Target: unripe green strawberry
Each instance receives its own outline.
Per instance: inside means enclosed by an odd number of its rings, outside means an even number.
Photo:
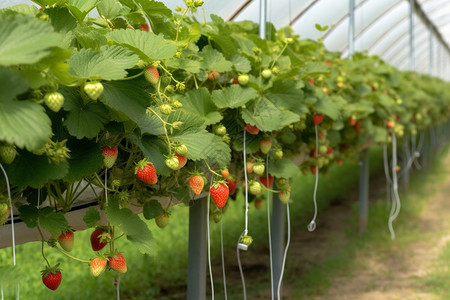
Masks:
[[[64,97],[61,93],[57,92],[49,92],[51,93],[47,93],[44,97],[44,102],[47,106],[50,109],[55,112],[57,112],[60,110],[64,103]]]
[[[272,143],[270,139],[264,139],[260,141],[260,149],[263,154],[267,154],[270,150],[272,146]]]
[[[152,84],[157,84],[160,76],[158,71],[156,67],[152,65],[151,65],[144,71],[144,75],[147,81]]]
[[[290,192],[288,191],[280,191],[279,194],[279,200],[283,203],[285,204],[289,202],[290,198]]]
[[[179,167],[179,161],[177,157],[173,156],[171,157],[170,157],[165,160],[165,164],[171,169],[173,170],[177,170]]]
[[[116,146],[110,146],[112,147],[104,146],[106,147],[102,147],[102,153],[104,157],[104,164],[106,168],[110,168],[114,165],[118,155],[118,150]]]
[[[242,74],[238,76],[238,80],[239,84],[243,85],[247,85],[249,81],[249,76],[246,74]]]
[[[177,153],[183,156],[186,156],[188,152],[188,149],[186,145],[182,144],[176,147],[176,153]]]
[[[169,216],[167,214],[163,213],[155,218],[155,222],[158,227],[161,228],[161,229],[166,227],[169,223]]]
[[[215,223],[219,223],[222,219],[222,214],[220,213],[216,213],[213,215],[213,219]]]
[[[257,196],[261,193],[262,189],[261,184],[259,182],[255,181],[250,181],[249,184],[249,192],[253,195]]]
[[[328,149],[329,148],[325,145],[321,145],[319,148],[319,153],[323,155],[327,153]]]
[[[227,133],[226,127],[224,125],[220,124],[218,126],[217,124],[214,130],[214,132],[216,135],[223,136]]]
[[[272,76],[272,71],[269,69],[264,69],[261,74],[263,78],[268,79]]]
[[[174,106],[172,107],[178,108],[182,108],[183,106],[183,105],[180,101],[176,100],[177,101],[174,101],[172,105]]]
[[[58,241],[61,246],[65,251],[69,252],[73,249],[74,243],[74,235],[73,231],[69,230],[68,231],[61,233],[58,238]]]
[[[159,109],[162,114],[168,115],[172,112],[173,112],[172,106],[168,104],[163,104],[159,106]]]
[[[284,152],[283,154],[283,150],[279,148],[280,149],[275,150],[274,154],[274,158],[276,159],[280,159],[283,158]]]
[[[107,259],[106,259],[102,257],[97,257],[93,259],[92,258],[90,265],[90,270],[93,275],[93,276],[98,277],[105,269],[107,262],[108,262]]]
[[[262,176],[264,174],[265,168],[264,164],[260,163],[257,163],[253,165],[253,172],[258,175]]]
[[[14,160],[17,154],[17,152],[14,146],[13,145],[5,144],[4,145],[0,145],[0,157],[3,162],[7,164],[11,164]]]
[[[99,98],[102,93],[104,89],[104,88],[101,82],[95,81],[91,81],[93,82],[86,82],[84,86],[84,90],[89,97],[93,100],[95,101]]]
[[[8,219],[10,214],[10,210],[9,206],[5,203],[0,203],[0,226],[4,225]]]

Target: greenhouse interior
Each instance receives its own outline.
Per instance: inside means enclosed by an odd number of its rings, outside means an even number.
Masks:
[[[0,0],[0,299],[338,299],[450,299],[450,244],[447,197],[450,190],[450,0],[439,0]]]

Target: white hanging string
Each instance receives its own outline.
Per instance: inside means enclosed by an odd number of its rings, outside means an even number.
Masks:
[[[225,265],[224,255],[223,238],[223,223],[221,218],[220,222],[220,226],[221,242],[221,247],[222,265],[223,281],[225,300],[227,300],[228,299],[227,294],[226,280]]]
[[[214,300],[214,286],[211,261],[210,234],[209,218],[210,204],[210,193],[208,193],[207,200],[207,211],[206,215],[207,235],[207,241],[208,259],[208,263],[210,278],[211,287],[212,295],[212,299]],[[210,185],[210,190],[213,183],[213,181],[214,175],[211,176]]]
[[[316,162],[315,175],[315,183],[313,196],[314,208],[314,214],[313,218],[307,227],[310,232],[314,231],[316,227],[316,222],[315,222],[317,215],[318,208],[317,205],[317,192],[318,188],[319,172],[319,167],[317,163]],[[319,156],[319,152],[318,147],[319,149],[318,132],[318,128],[316,124],[315,126],[315,131],[316,145],[315,154],[316,160]]]
[[[391,204],[392,188],[392,181],[390,177],[389,168],[387,143],[386,142],[383,146],[383,153],[384,169],[386,180],[386,201],[389,206]]]
[[[397,149],[396,136],[394,132],[392,135],[392,157],[392,189],[393,197],[391,213],[389,219],[388,225],[391,235],[391,239],[395,239],[396,235],[392,224],[397,217],[400,211],[401,205],[399,196],[398,191],[398,180],[396,171],[397,161]]]
[[[244,128],[243,141],[243,154],[244,166],[245,188],[245,204],[246,202],[245,209],[245,228],[243,232],[241,234],[238,240],[237,245],[237,255],[238,265],[240,272],[243,287],[243,291],[244,299],[245,300],[247,299],[245,282],[245,278],[244,275],[240,258],[240,242],[242,237],[248,234],[248,181],[246,163],[246,131]]]
[[[270,204],[269,202],[270,198],[270,194],[269,189],[266,190],[267,210],[267,214],[268,230],[269,246],[270,266],[271,286],[271,299],[274,300],[274,290],[273,285],[274,281],[273,274],[273,263],[272,246],[271,231],[270,210]],[[269,170],[268,162],[268,158],[269,156],[267,154],[266,159],[266,174],[267,182],[269,182],[269,173],[268,168]]]
[[[16,260],[15,237],[14,216],[10,187],[9,180],[8,176],[2,164],[0,162],[0,168],[1,168],[5,178],[9,201],[10,207],[11,228],[12,234],[12,239],[13,259],[13,265],[16,266]],[[20,286],[18,283],[17,288],[17,299],[19,299]],[[1,290],[2,292],[2,300],[3,300],[4,295],[3,294],[3,286]]]
[[[287,226],[288,230],[287,237],[287,242],[284,253],[283,258],[280,276],[278,284],[277,295],[277,299],[281,300],[281,284],[282,282],[285,269],[285,265],[287,256],[287,252],[290,244],[291,233],[290,226],[290,218],[289,203],[288,201],[286,205],[287,217]]]

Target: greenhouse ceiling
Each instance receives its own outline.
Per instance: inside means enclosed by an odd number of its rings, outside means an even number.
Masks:
[[[449,49],[450,41],[450,0],[354,0],[355,4],[354,17],[354,45],[355,51],[364,51],[381,56],[384,60],[401,69],[406,69],[410,68],[422,73],[428,73],[448,79],[450,78],[450,53]],[[329,49],[342,52],[344,56],[348,54],[349,34],[349,0],[266,0],[267,10],[267,21],[273,23],[278,28],[289,25],[303,38],[317,39],[322,38],[325,44]],[[223,19],[236,21],[249,20],[259,22],[261,0],[205,0],[204,8],[206,17],[212,14],[220,15]],[[413,1],[415,5],[413,19],[413,37],[414,55],[410,56],[410,5]],[[24,3],[31,4],[31,0],[1,0],[0,8]],[[162,0],[171,9],[183,4],[182,0]],[[316,29],[316,24],[323,26],[329,25],[329,29],[323,32]],[[198,19],[202,20],[204,16],[203,11],[198,10]]]

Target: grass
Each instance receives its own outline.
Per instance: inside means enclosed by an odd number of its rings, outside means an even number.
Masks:
[[[121,295],[125,299],[185,299],[187,270],[188,218],[189,211],[185,207],[177,206],[173,210],[169,226],[162,230],[156,227],[153,221],[148,222],[158,247],[153,256],[143,256],[126,240],[118,242],[117,246],[127,259],[128,273],[120,276]],[[115,296],[114,279],[117,275],[112,272],[107,272],[98,278],[93,278],[89,271],[89,266],[68,259],[47,247],[46,254],[52,264],[60,262],[63,270],[63,281],[58,290],[54,292],[47,289],[42,284],[39,271],[46,265],[40,254],[40,242],[31,242],[17,247],[17,263],[22,272],[20,283],[20,293],[23,299],[99,299],[111,299]],[[371,207],[369,230],[370,234],[361,239],[356,239],[350,246],[349,250],[335,257],[330,257],[325,264],[314,269],[304,276],[299,289],[306,288],[312,292],[324,288],[330,284],[327,280],[329,272],[334,273],[347,266],[347,261],[351,260],[351,254],[364,244],[364,240],[377,235],[373,231],[373,227],[385,227],[384,221],[377,224],[377,214],[384,220],[385,206]],[[358,165],[350,163],[331,168],[328,177],[320,176],[318,199],[320,199],[319,209],[324,209],[336,198],[343,198],[358,185]],[[291,206],[292,226],[306,226],[313,214],[312,196],[314,175],[299,175],[291,181],[293,202]],[[228,255],[225,260],[235,262],[235,253],[236,241],[244,226],[243,197],[242,193],[232,202],[223,218],[224,226],[224,246]],[[267,211],[264,205],[262,210],[256,210],[252,205],[250,209],[249,222],[250,235],[254,238],[253,251],[257,253],[267,249]],[[90,247],[89,239],[90,230],[75,233],[76,242],[72,254],[83,259],[93,258],[94,254]],[[214,264],[220,264],[220,227],[211,222],[212,250]],[[380,164],[381,150],[377,148],[371,150],[371,171],[375,173],[381,170]],[[11,264],[11,248],[0,249],[0,266]],[[230,298],[242,296],[242,288],[238,285],[230,288]],[[249,293],[267,283],[257,282],[249,278]],[[5,290],[6,299],[13,299],[15,291],[13,287]],[[217,293],[220,293],[221,283],[219,272],[215,272]],[[263,276],[267,277],[267,272],[262,270]],[[286,278],[290,277],[288,268]],[[241,259],[245,260],[245,253]]]

